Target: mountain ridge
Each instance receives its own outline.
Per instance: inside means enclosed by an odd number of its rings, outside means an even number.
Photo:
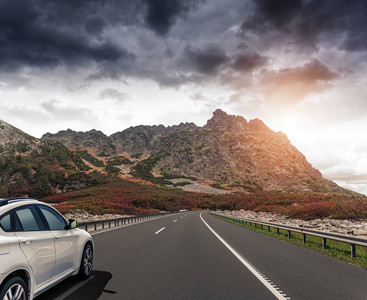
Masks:
[[[272,131],[261,119],[246,120],[243,116],[230,115],[218,108],[204,126],[200,127],[192,123],[184,123],[167,127],[162,125],[147,126],[143,125],[128,128],[108,136],[100,131],[94,130],[83,132],[76,132],[71,130],[61,131],[55,134],[48,133],[42,136],[41,141],[57,141],[62,143],[72,150],[94,150],[105,155],[116,156],[125,155],[126,159],[141,158],[130,170],[134,176],[139,176],[137,169],[141,170],[143,165],[146,171],[158,177],[165,174],[209,180],[241,191],[268,190],[321,191],[329,192],[343,190],[334,183],[324,178],[320,172],[311,166],[303,154],[293,147],[285,133]],[[145,159],[149,159],[147,165]]]

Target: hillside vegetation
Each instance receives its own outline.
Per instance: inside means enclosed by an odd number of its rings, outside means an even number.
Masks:
[[[182,209],[192,210],[203,209],[237,210],[241,209],[257,211],[268,211],[306,220],[326,217],[337,218],[362,219],[367,218],[367,201],[365,197],[358,197],[354,195],[347,196],[342,194],[328,194],[312,192],[298,192],[298,193],[275,191],[248,193],[241,193],[221,195],[187,192],[178,189],[153,185],[137,183],[115,177],[113,178],[98,174],[94,174],[96,180],[101,183],[99,185],[44,198],[43,200],[52,203],[58,203],[58,208],[63,212],[76,209],[83,209],[93,214],[113,213],[120,214],[150,214],[162,211],[178,211]]]

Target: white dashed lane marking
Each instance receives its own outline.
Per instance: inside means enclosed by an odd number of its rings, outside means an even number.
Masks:
[[[158,234],[166,228],[164,227],[162,228],[156,232],[154,233],[157,234]]]

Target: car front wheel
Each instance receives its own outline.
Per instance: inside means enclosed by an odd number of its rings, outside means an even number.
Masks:
[[[28,294],[27,287],[23,279],[19,277],[14,277],[10,279],[4,284],[4,285],[0,293],[0,299],[3,300],[13,299],[18,300],[27,300],[28,298]]]
[[[93,265],[93,249],[91,245],[90,244],[86,244],[86,245],[84,248],[81,263],[80,267],[79,274],[78,274],[81,279],[88,279],[92,271]]]

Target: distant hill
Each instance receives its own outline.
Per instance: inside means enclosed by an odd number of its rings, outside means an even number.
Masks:
[[[83,160],[78,153],[71,150],[63,144],[57,141],[39,140],[0,120],[0,198],[11,197],[25,196],[41,198],[52,194],[65,192],[93,185],[97,183],[87,172],[91,169]]]

